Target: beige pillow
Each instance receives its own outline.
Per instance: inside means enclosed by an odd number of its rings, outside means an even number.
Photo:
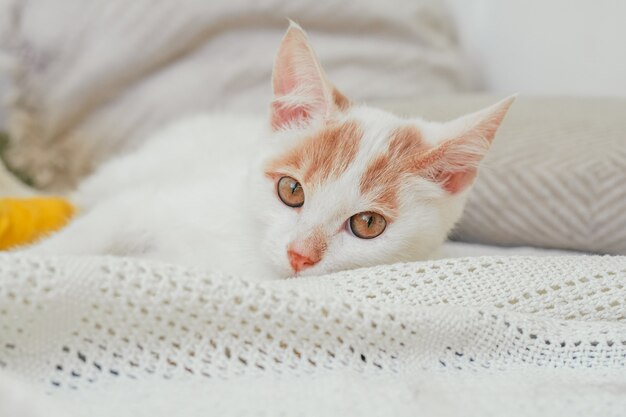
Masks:
[[[8,156],[10,165],[28,172],[39,186],[50,190],[67,188],[96,165],[116,153],[134,147],[162,125],[184,114],[209,109],[267,111],[270,94],[270,75],[275,52],[288,24],[287,17],[296,20],[307,30],[331,80],[352,99],[416,97],[427,93],[460,91],[469,85],[450,17],[439,0],[398,0],[392,4],[363,0],[344,2],[324,0],[283,1],[279,0],[247,1],[179,0],[175,1],[129,0],[86,1],[7,0],[0,4],[0,63],[10,61],[13,67],[12,94],[8,110],[10,134],[14,145]]]
[[[512,106],[498,133],[469,198],[465,212],[454,233],[454,239],[507,246],[524,245],[626,255],[626,99],[536,98],[521,96]],[[422,115],[435,120],[448,119],[467,112],[479,109],[501,97],[469,96],[456,96],[425,99],[400,103],[389,103],[386,107],[411,115]]]

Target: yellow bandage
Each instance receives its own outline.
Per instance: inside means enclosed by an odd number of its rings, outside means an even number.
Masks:
[[[0,198],[0,251],[31,243],[45,235],[56,231],[64,226],[71,218],[75,210],[71,203],[63,198],[55,197],[35,197],[31,198]]]

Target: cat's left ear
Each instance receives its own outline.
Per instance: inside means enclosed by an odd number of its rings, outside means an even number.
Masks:
[[[273,97],[270,112],[272,130],[278,130],[287,126],[306,123],[314,119],[324,119],[337,109],[343,109],[349,105],[348,101],[328,80],[302,28],[292,21],[281,43],[275,62],[272,75]]]
[[[515,99],[516,94],[480,111],[464,116],[447,123],[447,129],[450,133],[450,139],[445,140],[428,152],[421,161],[421,165],[427,167],[427,176],[441,184],[442,188],[452,194],[461,192],[471,185],[476,176],[479,164],[489,149],[497,131],[508,110]]]

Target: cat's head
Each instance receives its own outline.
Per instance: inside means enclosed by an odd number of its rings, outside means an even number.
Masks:
[[[461,214],[467,193],[476,175],[478,165],[489,148],[497,129],[513,101],[512,97],[483,110],[446,123],[434,123],[419,119],[404,119],[384,111],[353,103],[336,89],[327,79],[302,29],[292,23],[281,43],[274,67],[272,82],[274,96],[270,110],[270,132],[264,140],[264,153],[260,157],[259,174],[254,187],[261,253],[271,264],[271,268],[278,276],[311,275],[380,264],[424,259],[434,254]]]

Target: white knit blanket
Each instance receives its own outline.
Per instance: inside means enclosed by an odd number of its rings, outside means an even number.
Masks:
[[[217,273],[200,272],[167,265],[114,258],[30,258],[5,255],[0,257],[0,416],[382,416],[624,416],[626,410],[626,257],[486,257],[451,259],[371,268],[306,279],[253,283]]]

